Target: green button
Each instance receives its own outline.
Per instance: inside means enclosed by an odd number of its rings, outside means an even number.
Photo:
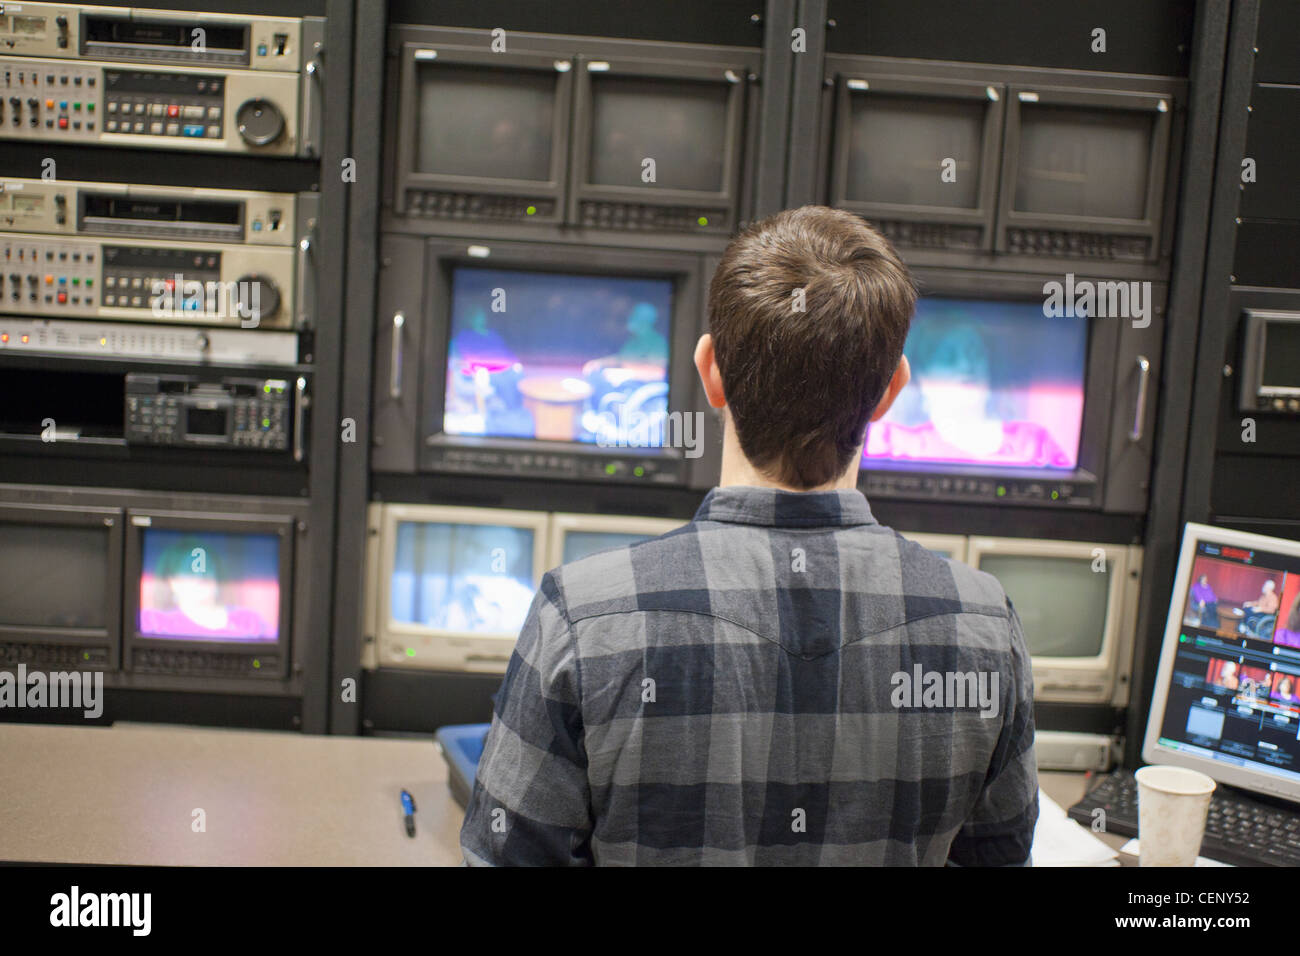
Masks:
[[[72,285],[76,286],[79,285],[81,280],[77,277],[73,277],[72,280]]]
[[[79,102],[74,102],[73,107],[74,111],[80,111],[82,104]]]
[[[90,102],[86,104],[87,112],[95,112],[95,103]]]
[[[84,281],[87,288],[93,286],[94,282],[93,278],[88,278]]]
[[[616,466],[614,463],[610,463],[605,466],[605,470],[608,475],[614,475],[616,472]]]
[[[700,226],[708,226],[708,221],[707,217],[700,216],[697,221]]]
[[[536,207],[530,204],[526,209],[526,214],[530,216],[535,215],[537,211]]]
[[[645,472],[644,468],[641,466],[636,466],[634,469],[635,476],[640,477],[644,476]]]

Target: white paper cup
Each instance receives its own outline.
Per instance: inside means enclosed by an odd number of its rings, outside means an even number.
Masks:
[[[1194,865],[1200,849],[1208,810],[1216,783],[1211,777],[1197,771],[1169,765],[1152,765],[1141,768],[1134,773],[1138,788],[1139,816],[1140,866],[1186,867]]]

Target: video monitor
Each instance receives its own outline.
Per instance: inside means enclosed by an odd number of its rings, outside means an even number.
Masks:
[[[11,641],[26,648],[22,662],[31,665],[55,662],[50,657],[59,647],[67,652],[56,655],[59,662],[96,670],[116,663],[121,583],[121,512],[117,509],[11,505],[0,504],[0,646]]]
[[[415,173],[505,180],[547,182],[552,178],[553,132],[556,103],[556,73],[516,69],[493,69],[483,65],[453,64],[431,60],[415,64],[416,126]]]
[[[632,545],[679,528],[687,522],[670,519],[558,513],[552,516],[547,564],[551,567],[561,566],[606,550]]]
[[[953,466],[1037,469],[1067,472],[1077,468],[1084,409],[1088,330],[1085,316],[1045,318],[1041,302],[979,300],[928,296],[920,299],[904,351],[911,368],[911,379],[887,414],[869,427],[863,455],[863,467],[905,466],[924,471],[938,471]]]
[[[1140,566],[1140,549],[1117,545],[1030,539],[972,537],[969,546],[969,564],[997,578],[1017,612],[1033,662],[1036,699],[1066,702],[1106,703],[1120,706],[1127,692],[1128,654],[1136,610],[1136,577],[1129,574]]]
[[[161,641],[190,641],[275,644],[280,640],[281,603],[290,597],[281,593],[280,538],[275,533],[227,533],[218,531],[147,528],[142,531],[142,570],[139,578],[138,636]]]
[[[379,548],[371,557],[378,565],[368,600],[377,632],[378,662],[381,666],[500,672],[505,668],[539,584],[546,553],[548,518],[547,513],[418,505],[382,505],[372,511],[371,524],[378,532]]]
[[[966,536],[960,535],[917,533],[899,530],[900,534],[927,549],[955,561],[966,562],[968,543]]]
[[[447,435],[524,439],[617,447],[660,447],[663,443],[668,413],[671,324],[674,290],[672,279],[458,267],[453,270],[442,426]]]
[[[1300,542],[1189,523],[1185,529],[1170,605],[1143,752],[1145,761],[1193,767],[1225,783],[1300,801]]]

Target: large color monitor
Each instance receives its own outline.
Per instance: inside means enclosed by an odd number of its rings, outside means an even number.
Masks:
[[[1197,769],[1224,783],[1300,802],[1300,542],[1188,523],[1185,527],[1143,750],[1143,758],[1150,763],[1167,763]]]
[[[555,567],[575,561],[600,551],[629,545],[664,534],[682,526],[686,522],[666,519],[557,513],[552,516],[547,561],[547,567]]]
[[[371,507],[370,522],[378,553],[372,552],[372,575],[368,602],[376,662],[379,666],[503,673],[538,586],[546,556],[548,514],[540,512],[392,504]]]
[[[1108,704],[1119,708],[1127,703],[1142,551],[1138,547],[1109,544],[973,536],[970,540],[968,562],[998,579],[1018,613],[1033,662],[1036,700],[1072,703]]]
[[[177,673],[201,676],[285,678],[289,665],[291,607],[293,602],[294,523],[292,518],[266,515],[229,515],[131,510],[128,515],[124,628],[127,670],[142,673]]]
[[[74,670],[111,670],[117,668],[121,615],[122,512],[120,508],[7,503],[0,504],[0,665],[25,662],[28,666]]]

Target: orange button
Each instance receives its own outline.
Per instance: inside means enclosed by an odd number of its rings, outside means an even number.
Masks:
[[[45,104],[47,109],[54,109],[54,99],[47,99]]]
[[[54,276],[48,273],[45,277],[45,285],[52,285],[54,281]]]

